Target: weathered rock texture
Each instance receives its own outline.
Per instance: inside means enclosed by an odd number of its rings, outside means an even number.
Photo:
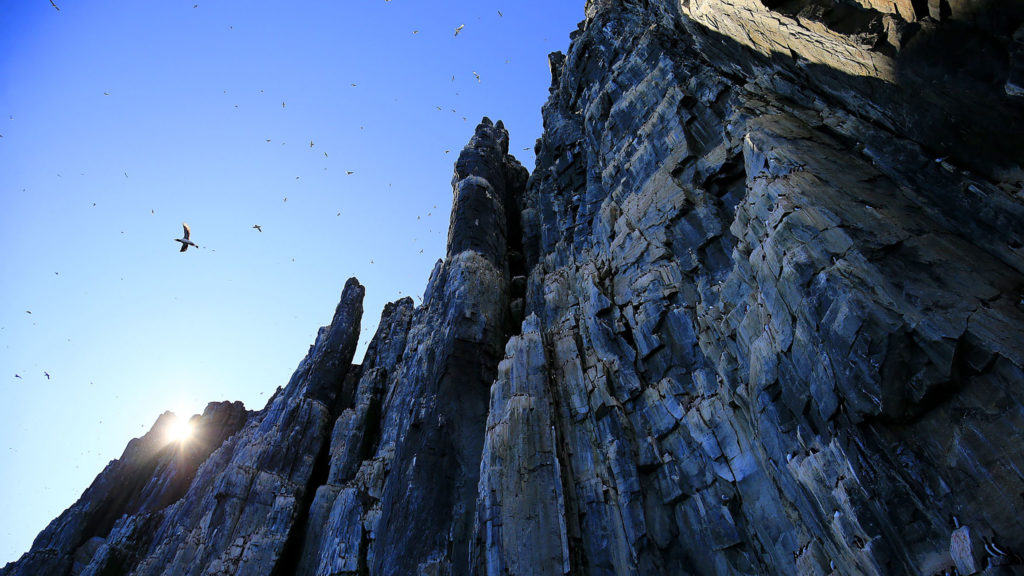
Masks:
[[[363,289],[350,280],[335,316],[289,383],[264,409],[216,435],[219,447],[198,468],[138,465],[129,453],[38,539],[31,552],[0,574],[520,575],[677,574],[1024,574],[1024,406],[1024,3],[975,0],[593,0],[566,54],[551,55],[552,85],[532,177],[510,156],[505,128],[485,119],[456,163],[448,253],[431,275],[421,307],[406,298],[388,306],[361,365],[351,365]],[[152,481],[121,480],[110,471],[119,465]],[[112,481],[130,486],[124,497],[109,497]]]

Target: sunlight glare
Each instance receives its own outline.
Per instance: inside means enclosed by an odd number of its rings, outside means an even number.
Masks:
[[[184,443],[193,435],[193,426],[191,422],[184,418],[175,416],[169,424],[167,428],[167,438],[168,442],[173,442]]]

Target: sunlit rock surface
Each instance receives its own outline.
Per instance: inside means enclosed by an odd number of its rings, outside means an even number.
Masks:
[[[827,0],[593,0],[566,53],[550,55],[552,85],[532,176],[509,155],[505,128],[485,118],[455,165],[448,253],[432,272],[420,307],[408,298],[389,304],[361,365],[352,364],[363,289],[351,280],[334,317],[290,382],[260,413],[238,413],[190,468],[136,467],[145,481],[126,481],[106,470],[82,499],[42,533],[29,553],[0,574],[546,575],[755,574],[1023,574],[1024,562],[1024,103],[1024,6],[1020,2]],[[103,495],[112,481],[128,487],[117,502]]]

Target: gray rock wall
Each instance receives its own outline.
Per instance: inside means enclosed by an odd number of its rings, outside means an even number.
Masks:
[[[1024,574],[1024,278],[1024,104],[1019,95],[1021,3],[803,0],[592,0],[566,54],[551,54],[552,85],[532,176],[510,155],[504,127],[485,118],[456,163],[447,256],[436,264],[419,307],[407,298],[388,305],[361,365],[352,364],[363,289],[351,279],[334,316],[290,381],[258,414],[220,405],[215,449],[178,468],[170,462],[105,471],[83,499],[40,535],[31,552],[0,574],[204,574],[345,575]],[[115,501],[105,496],[115,484],[135,487]]]

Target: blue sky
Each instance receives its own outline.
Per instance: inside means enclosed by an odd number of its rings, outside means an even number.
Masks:
[[[452,164],[483,115],[506,122],[513,152],[530,170],[550,78],[546,54],[568,47],[568,35],[582,17],[583,2],[370,0],[285,2],[221,0],[134,2],[119,0],[56,0],[59,12],[46,0],[0,0],[0,257],[0,543],[0,565],[21,555],[45,524],[73,502],[109,460],[119,457],[128,440],[145,432],[164,410],[199,413],[208,401],[239,400],[256,410],[289,378],[322,324],[329,322],[345,280],[354,274],[367,288],[360,358],[385,302],[422,292],[431,268],[444,252],[450,206]],[[178,253],[182,221],[189,223],[199,250]]]

